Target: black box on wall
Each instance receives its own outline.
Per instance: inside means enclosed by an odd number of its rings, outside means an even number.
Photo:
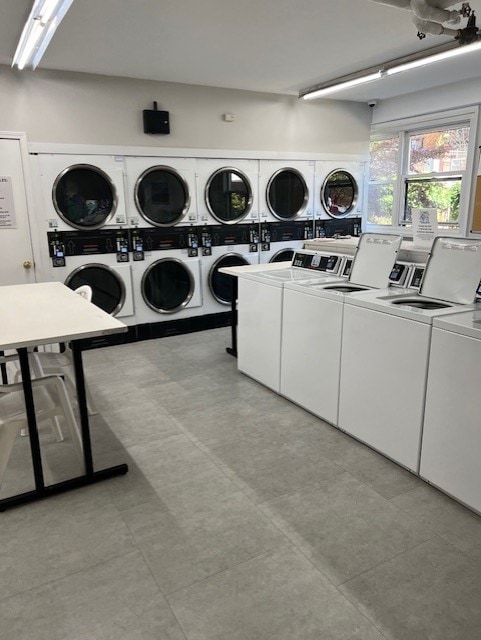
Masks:
[[[170,134],[169,112],[157,110],[157,102],[154,102],[154,109],[150,110],[143,110],[143,119],[144,133],[149,134]]]

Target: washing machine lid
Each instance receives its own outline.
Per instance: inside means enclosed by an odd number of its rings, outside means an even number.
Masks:
[[[433,243],[419,292],[421,296],[459,304],[469,304],[474,302],[478,286],[481,279],[481,240],[462,238],[436,237]]]
[[[351,284],[375,288],[383,288],[389,286],[389,277],[396,261],[397,253],[401,245],[402,240],[402,236],[391,234],[369,233],[363,233],[360,237],[352,265],[350,274],[348,280]]]

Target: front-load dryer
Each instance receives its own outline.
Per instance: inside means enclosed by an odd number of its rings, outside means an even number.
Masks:
[[[130,226],[134,228],[166,228],[174,226],[191,226],[197,224],[197,206],[195,182],[196,167],[194,158],[155,156],[142,157],[138,156],[127,156],[125,162],[128,194],[127,199],[128,215]]]
[[[284,222],[296,220],[313,220],[314,212],[314,161],[288,160],[261,160],[259,173],[260,217],[260,222]]]
[[[363,188],[365,177],[366,162],[362,161],[315,161],[314,197],[315,219],[339,220],[348,217],[362,217],[363,205]]]
[[[481,449],[481,431],[480,427],[481,399],[479,384],[481,377],[481,310],[434,318],[430,350],[421,452],[420,476],[481,515],[481,466],[479,462],[479,453]]]
[[[239,273],[238,280],[238,345],[237,350],[239,370],[266,386],[279,393],[279,385],[283,295],[286,282],[310,279],[321,281],[329,274],[337,280],[343,264],[343,256],[339,255],[305,250],[295,251],[290,267],[263,271]]]
[[[363,234],[360,238],[348,279],[320,283],[310,282],[285,284],[282,317],[280,385],[281,394],[335,426],[338,421],[339,374],[341,359],[341,348],[344,306],[345,298],[357,292],[388,286],[402,238],[394,235],[380,234]]]
[[[258,224],[253,222],[249,223],[242,222],[234,225],[206,225],[198,227],[202,273],[203,293],[204,303],[203,308],[205,314],[219,313],[229,311],[233,306],[233,292],[232,279],[219,271],[221,268],[257,264],[259,260],[258,245]]]
[[[258,174],[259,170],[258,160],[250,159],[224,159],[198,158],[196,162],[197,186],[197,200],[200,225],[228,225],[259,223],[259,217]]]
[[[41,154],[30,155],[35,188],[40,211],[38,217],[39,231],[45,233],[49,231],[90,231],[102,228],[119,228],[127,225],[124,189],[124,170],[123,157],[100,155]]]
[[[202,294],[200,260],[198,256],[198,242],[197,227],[181,227],[166,229],[137,229],[138,238],[141,238],[143,250],[142,260],[134,263],[133,280],[137,324],[155,324],[202,315]]]
[[[481,277],[481,241],[468,239],[437,237],[434,242],[424,273],[419,294],[404,289],[377,291],[349,297],[344,307],[338,427],[414,472],[418,472],[432,326],[434,318],[474,309],[475,293]]]
[[[64,273],[60,274],[65,284],[74,290],[83,285],[89,285],[92,289],[92,303],[108,313],[122,320],[125,324],[130,325],[136,324],[135,311],[132,287],[132,268],[130,264],[118,264],[113,257],[104,255],[101,262],[86,262],[80,259],[78,266],[74,266],[76,261],[72,259],[67,267],[61,269]]]

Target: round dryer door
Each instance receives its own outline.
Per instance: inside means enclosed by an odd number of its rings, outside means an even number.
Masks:
[[[89,285],[92,289],[92,303],[111,315],[117,314],[122,308],[124,304],[126,296],[126,292],[124,283],[122,279],[116,272],[106,265],[93,263],[82,266],[74,270],[68,277],[65,282],[68,287],[74,290],[83,285]]]
[[[271,263],[290,261],[292,260],[294,253],[294,249],[286,248],[280,250],[273,255],[269,261]]]
[[[208,280],[209,288],[214,298],[221,304],[230,305],[232,301],[232,285],[231,276],[219,272],[219,268],[242,266],[250,264],[248,260],[239,254],[229,253],[217,259],[212,266],[209,272]]]
[[[238,169],[227,167],[217,171],[209,178],[205,191],[206,204],[213,217],[222,223],[229,224],[234,224],[245,218],[251,209],[253,201],[252,189],[248,177]]]
[[[145,302],[150,308],[159,313],[173,313],[185,307],[193,297],[195,285],[193,276],[190,270],[181,260],[174,258],[165,258],[152,263],[146,270],[142,278],[141,287],[142,296]]]
[[[173,226],[182,220],[188,211],[190,204],[188,185],[179,173],[172,168],[165,166],[156,166],[150,168],[140,175],[135,186],[135,200],[137,208],[142,217],[153,225],[160,227]]]
[[[343,218],[349,215],[357,202],[358,190],[357,182],[351,174],[344,170],[339,169],[332,172],[327,176],[321,189],[321,202],[326,212],[333,218]]]
[[[79,164],[67,168],[58,175],[53,186],[52,195],[54,207],[61,218],[72,227],[78,229],[97,229],[103,226],[115,213],[118,201],[115,187],[107,174],[97,167],[85,164]]]
[[[309,192],[308,187],[302,174],[295,169],[291,168],[285,168],[278,171],[271,177],[267,186],[267,203],[270,210],[275,217],[281,220],[290,220],[295,218],[302,214],[307,207],[309,196]]]

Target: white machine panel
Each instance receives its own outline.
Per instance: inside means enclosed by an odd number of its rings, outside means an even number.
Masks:
[[[411,470],[418,471],[426,370],[429,354],[429,341],[430,325],[415,323],[405,319],[349,305],[344,305],[344,314],[338,427],[376,449]],[[394,365],[386,375],[386,356]]]
[[[481,442],[480,416],[481,412],[481,396],[479,392],[479,382],[481,378],[481,312],[451,315],[438,324],[444,327],[433,327],[426,400],[420,471],[422,477],[481,514],[481,466],[480,462]],[[478,338],[471,337],[468,327],[464,335],[461,323],[466,320],[477,330]],[[454,326],[460,321],[459,327]]]

